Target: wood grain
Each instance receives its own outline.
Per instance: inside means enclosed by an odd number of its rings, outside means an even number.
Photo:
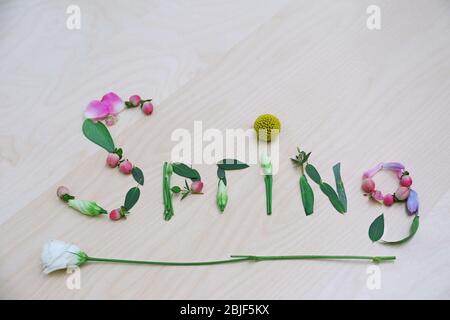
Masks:
[[[205,14],[195,18],[191,29],[161,18],[146,25],[130,26],[128,19],[121,21],[125,8],[97,5],[93,10],[92,31],[86,26],[79,40],[85,47],[72,48],[75,40],[56,35],[62,42],[48,44],[66,57],[49,56],[35,62],[41,69],[24,68],[2,78],[2,91],[10,87],[6,112],[13,108],[12,93],[19,94],[17,89],[43,92],[36,101],[29,95],[27,102],[42,107],[50,105],[51,119],[33,119],[24,110],[2,125],[2,181],[17,181],[14,185],[3,183],[3,189],[9,192],[1,203],[11,202],[13,214],[0,225],[0,294],[1,298],[128,299],[207,299],[392,298],[450,298],[448,241],[450,192],[447,178],[450,174],[448,139],[450,91],[450,4],[445,1],[380,1],[383,29],[373,32],[366,28],[366,9],[370,1],[323,1],[292,1],[280,7],[273,4],[271,14],[267,9],[259,21],[253,12],[242,13],[242,21],[253,21],[242,29],[230,14],[230,30],[245,30],[201,68],[178,56],[185,40],[193,52],[201,43],[207,48],[216,36],[224,32],[208,10],[219,11],[220,2],[207,6]],[[162,220],[161,169],[175,143],[169,139],[176,128],[193,129],[194,120],[202,120],[204,128],[249,128],[258,114],[275,113],[282,120],[280,171],[274,178],[273,216],[265,216],[264,183],[255,165],[230,178],[229,205],[221,216],[215,205],[216,177],[215,166],[197,165],[205,184],[205,196],[174,202],[176,216],[168,223]],[[102,219],[89,219],[68,209],[55,196],[56,185],[65,184],[79,197],[95,199],[109,209],[118,206],[132,180],[104,167],[105,153],[83,138],[80,131],[80,108],[89,97],[101,95],[106,88],[128,93],[148,91],[159,100],[155,113],[149,118],[129,116],[111,130],[117,142],[144,172],[146,180],[141,199],[129,219],[116,223]],[[347,262],[272,262],[198,268],[183,268],[90,264],[83,266],[81,290],[69,290],[66,286],[66,273],[43,275],[39,267],[41,244],[52,238],[74,242],[92,256],[162,260],[200,260],[225,258],[232,254],[338,254],[397,255],[397,262],[380,265],[382,285],[381,290],[369,290],[366,285],[368,264]],[[387,247],[371,243],[367,235],[369,225],[381,209],[363,197],[359,188],[362,171],[381,161],[403,161],[412,174],[422,203],[420,231],[412,241],[399,247]],[[298,187],[298,173],[289,160],[298,145],[313,152],[312,159],[326,181],[333,181],[332,165],[340,160],[349,203],[349,212],[344,216],[337,214],[315,186],[317,201],[314,215],[307,217],[302,212]],[[149,59],[144,52],[163,57],[166,47],[144,42],[137,54],[115,52],[114,39],[104,47],[96,45],[107,35],[115,35],[129,44],[152,34],[152,26],[162,33],[151,42],[163,42],[165,30],[190,30],[196,43],[183,39],[171,45],[177,66],[186,63],[186,70],[175,68],[172,74],[162,60]],[[39,169],[26,160],[14,179],[4,171],[11,166],[19,166],[17,156],[26,153],[27,147],[16,147],[19,136],[31,149],[35,142],[46,143],[38,161],[48,161],[49,171],[64,166],[42,186],[26,177]],[[389,237],[397,238],[407,233],[410,221],[401,205],[384,210]],[[2,15],[14,17],[21,8],[11,3],[3,4]],[[20,119],[42,129],[22,131],[13,125]],[[386,174],[376,178],[381,188],[387,189],[395,186]],[[26,41],[14,40],[17,46],[43,41],[36,35],[29,35]],[[33,202],[20,196],[26,189],[37,189]],[[176,15],[177,9],[161,6],[161,14]],[[202,24],[203,18],[217,27],[210,34]],[[68,138],[74,153],[61,146]],[[130,9],[137,16],[146,5]],[[12,70],[13,66],[2,63],[2,71]],[[15,55],[16,67],[25,56]],[[1,28],[2,33],[13,27],[11,23]],[[256,8],[255,2],[243,2],[251,8]],[[50,135],[59,129],[54,141]],[[2,56],[8,55],[3,44]]]

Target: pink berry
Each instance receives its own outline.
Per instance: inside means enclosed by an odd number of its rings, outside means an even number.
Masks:
[[[400,181],[400,185],[404,187],[409,187],[411,186],[413,181],[412,182],[412,178],[408,175],[405,175],[401,177]]]
[[[118,167],[117,166],[120,160],[120,158],[117,154],[113,153],[110,153],[107,158],[106,161],[107,165],[112,168]]]
[[[120,209],[115,209],[111,211],[109,215],[109,218],[114,221],[120,220],[122,217]]]
[[[130,95],[129,102],[135,107],[139,106],[139,105],[141,101],[141,97],[138,95],[132,95],[131,97]]]
[[[391,194],[387,194],[386,196],[385,194],[383,201],[384,205],[388,206],[392,206],[394,202],[394,196]]]
[[[142,107],[142,112],[143,110],[144,114],[148,115],[152,114],[154,108],[152,103],[150,102],[145,102]]]
[[[401,201],[402,201],[406,200],[409,196],[410,192],[410,189],[402,186],[398,188],[394,195],[395,195],[395,198]]]
[[[204,185],[202,181],[194,181],[191,185],[191,189],[192,193],[201,193]]]
[[[133,166],[131,162],[127,160],[121,163],[120,162],[119,169],[120,171],[125,174],[130,174],[132,172]]]
[[[365,178],[362,183],[362,188],[364,192],[368,193],[372,193],[375,189],[375,185],[374,181],[370,178]]]
[[[68,188],[64,186],[61,186],[57,188],[57,195],[60,199],[61,198],[65,195],[70,193],[68,192],[70,192]]]

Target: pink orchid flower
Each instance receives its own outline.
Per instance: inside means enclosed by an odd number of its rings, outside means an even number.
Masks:
[[[106,94],[102,97],[101,101],[95,100],[91,101],[86,108],[84,115],[85,117],[93,120],[114,119],[116,118],[117,114],[121,112],[125,107],[125,105],[120,97],[114,93],[111,92]],[[114,124],[116,121],[109,121],[109,123]]]

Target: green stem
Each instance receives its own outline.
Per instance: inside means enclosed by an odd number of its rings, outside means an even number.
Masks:
[[[171,219],[173,215],[173,210],[172,197],[170,187],[170,178],[168,172],[167,174],[167,169],[168,163],[166,162],[164,163],[163,172],[163,187],[164,207],[164,218],[166,221]]]
[[[265,177],[265,181],[266,199],[266,209],[267,215],[271,215],[272,213],[272,187],[273,179],[272,175],[266,175]]]
[[[232,255],[231,258],[238,258],[247,257],[251,260],[259,261],[290,260],[369,260],[374,262],[391,261],[395,260],[397,258],[394,256],[354,256],[332,255],[300,255],[278,256],[261,256],[239,255]]]
[[[397,258],[394,256],[341,256],[311,255],[276,256],[263,256],[241,255],[232,255],[230,259],[193,262],[175,262],[153,261],[134,260],[114,259],[91,257],[87,256],[85,261],[119,263],[134,264],[156,265],[167,266],[200,266],[224,264],[235,263],[250,261],[256,262],[261,261],[290,260],[368,260],[374,262],[392,261]]]
[[[197,262],[173,262],[153,261],[131,260],[113,259],[101,258],[91,257],[87,257],[87,261],[106,262],[116,263],[139,264],[153,265],[170,266],[196,266],[211,265],[222,264],[233,263],[251,260],[247,257],[227,259],[228,260],[217,260]]]

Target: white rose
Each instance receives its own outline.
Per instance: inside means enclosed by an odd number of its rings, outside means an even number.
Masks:
[[[43,248],[41,256],[43,271],[46,275],[50,273],[57,270],[70,268],[73,267],[78,266],[87,261],[87,256],[78,246],[58,240],[51,240],[46,242]]]

